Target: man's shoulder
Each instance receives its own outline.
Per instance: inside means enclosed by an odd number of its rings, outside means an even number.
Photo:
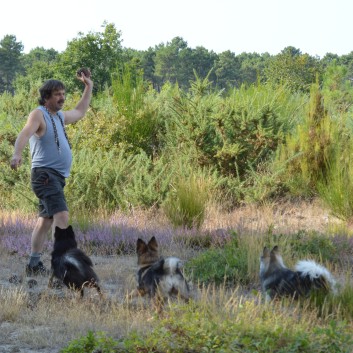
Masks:
[[[44,115],[42,110],[38,107],[38,108],[33,109],[30,113],[27,120],[32,121],[44,122]]]
[[[39,114],[43,115],[44,110],[43,109],[41,106],[39,106],[35,108],[30,112],[30,116],[32,114],[40,115]]]

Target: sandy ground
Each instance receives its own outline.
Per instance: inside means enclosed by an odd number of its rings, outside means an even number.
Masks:
[[[43,326],[43,314],[42,309],[37,312],[40,317],[40,324],[36,327],[36,312],[38,309],[38,303],[43,295],[49,298],[55,298],[55,303],[62,298],[64,306],[66,300],[71,304],[73,300],[79,300],[75,293],[65,287],[50,289],[48,287],[48,281],[49,277],[38,276],[34,277],[26,277],[24,269],[27,262],[26,258],[15,255],[3,255],[1,258],[0,287],[2,291],[7,290],[15,292],[19,291],[27,294],[25,301],[25,306],[23,314],[18,314],[16,320],[13,321],[9,320],[0,322],[0,353],[13,353],[17,352],[36,353],[57,353],[64,346],[56,343],[50,348],[50,334],[55,334],[57,327],[55,327],[57,318],[52,320],[48,319]],[[135,256],[90,256],[94,264],[94,268],[100,279],[100,284],[106,300],[115,301],[118,305],[126,295],[127,291],[132,290],[135,286],[135,275],[137,267]],[[95,290],[86,289],[84,301],[92,301],[94,306],[100,299]],[[48,256],[44,256],[43,261],[47,267],[51,261]],[[42,343],[39,342],[36,336],[42,336]],[[29,337],[35,332],[34,339]],[[33,340],[37,340],[37,342],[30,342]]]

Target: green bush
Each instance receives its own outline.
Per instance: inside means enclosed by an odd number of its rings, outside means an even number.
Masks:
[[[334,242],[334,238],[330,235],[326,235],[316,231],[311,231],[301,230],[292,234],[278,234],[270,232],[264,237],[264,244],[269,247],[278,245],[281,253],[286,264],[286,258],[288,262],[295,261],[306,258],[313,258],[321,262],[334,261],[339,261],[338,257],[341,250],[337,246]]]
[[[353,173],[352,152],[353,154],[352,140],[349,129],[346,122],[341,118],[337,130],[336,135],[334,139],[335,143],[331,153],[325,160],[325,173],[322,173],[317,186],[318,194],[334,215],[339,218],[344,220],[349,221],[353,218],[353,201],[350,196],[353,191]]]
[[[238,236],[233,233],[231,240],[220,248],[216,247],[213,247],[204,251],[190,260],[186,265],[186,271],[198,281],[202,284],[207,284],[214,283],[218,285],[225,283],[232,285],[241,285],[248,284],[251,278],[248,269],[248,255],[245,247],[240,246]]]
[[[187,178],[179,178],[173,188],[163,205],[164,212],[173,225],[177,227],[195,228],[199,229],[203,223],[205,216],[206,208],[210,195],[210,183],[206,180],[195,175],[192,175]]]
[[[167,191],[169,186],[169,181],[173,173],[173,169],[167,170],[167,166],[158,160],[154,163],[144,152],[134,155],[127,154],[124,150],[119,150],[115,148],[109,151],[101,150],[91,151],[84,149],[75,153],[75,161],[73,165],[72,172],[67,184],[66,193],[69,204],[78,209],[103,210],[111,211],[115,209],[121,209],[125,210],[135,206],[150,207],[161,202],[159,201]]]
[[[199,193],[197,198],[187,197],[190,172],[201,170],[212,178],[213,198],[221,194],[228,210],[242,202],[261,202],[288,194],[312,196],[316,191],[319,176],[323,184],[322,190],[329,190],[331,194],[320,193],[334,212],[348,219],[352,207],[347,197],[339,199],[342,188],[349,188],[350,174],[348,160],[332,159],[332,146],[342,139],[342,133],[350,137],[351,131],[343,128],[345,115],[334,115],[334,107],[329,116],[324,107],[320,90],[314,84],[309,104],[305,94],[293,93],[285,87],[273,88],[269,85],[259,84],[226,92],[214,90],[207,78],[203,80],[197,77],[187,92],[181,90],[177,85],[165,84],[159,92],[150,89],[142,79],[142,74],[132,66],[112,78],[112,86],[94,95],[90,110],[82,121],[68,127],[68,133],[73,146],[74,162],[71,176],[68,180],[67,195],[72,207],[83,209],[120,208],[161,206],[169,195],[166,212],[174,224],[190,227],[202,225],[204,214],[204,192]],[[7,168],[17,134],[24,125],[26,116],[37,105],[38,81],[30,84],[28,90],[18,87],[14,96],[5,93],[0,96],[0,165],[2,173],[0,177],[0,191],[6,207],[16,207],[20,205],[29,210],[33,209],[28,179],[30,159],[26,149],[22,169],[17,177]],[[65,109],[72,109],[81,95],[78,91],[67,96]],[[350,154],[348,149],[338,151],[336,156]],[[345,146],[351,145],[350,138],[344,138]],[[281,145],[275,163],[270,163]],[[14,186],[11,192],[7,191],[10,185]],[[336,170],[344,170],[340,176]],[[286,143],[282,145],[287,134]]]
[[[334,150],[336,141],[340,138],[339,130],[339,125],[328,113],[325,107],[322,93],[317,83],[311,86],[309,103],[306,106],[306,113],[303,120],[299,122],[294,132],[287,135],[285,142],[279,146],[276,159],[278,163],[273,167],[285,166],[285,170],[282,174],[283,184],[288,187],[291,195],[311,197],[317,194],[317,186],[322,177],[327,171],[327,162]]]
[[[117,342],[110,338],[103,332],[99,332],[95,333],[91,331],[86,334],[86,336],[76,339],[70,342],[67,347],[61,350],[60,353],[92,353],[96,352],[113,353],[119,352],[117,349]]]

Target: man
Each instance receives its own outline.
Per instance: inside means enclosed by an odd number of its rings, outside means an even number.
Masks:
[[[31,166],[31,181],[32,189],[39,200],[39,216],[32,234],[31,243],[31,255],[26,270],[27,276],[42,274],[43,275],[48,273],[40,258],[47,235],[50,229],[54,230],[56,226],[62,229],[68,229],[69,215],[64,193],[65,180],[70,173],[72,158],[71,149],[65,129],[65,125],[74,123],[81,119],[87,112],[91,99],[93,84],[89,71],[85,69],[78,71],[77,77],[85,86],[82,96],[74,109],[67,111],[61,111],[65,101],[65,88],[62,82],[55,80],[47,80],[40,89],[39,106],[29,114],[26,124],[18,136],[15,143],[14,154],[10,162],[11,168],[17,169],[22,160],[22,152],[29,141],[32,161]]]

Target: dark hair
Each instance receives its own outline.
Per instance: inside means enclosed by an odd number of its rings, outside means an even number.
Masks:
[[[61,81],[52,79],[46,81],[39,90],[40,96],[39,100],[38,101],[40,105],[44,105],[46,100],[50,98],[53,92],[54,91],[61,90],[65,90],[65,86],[64,85]]]

